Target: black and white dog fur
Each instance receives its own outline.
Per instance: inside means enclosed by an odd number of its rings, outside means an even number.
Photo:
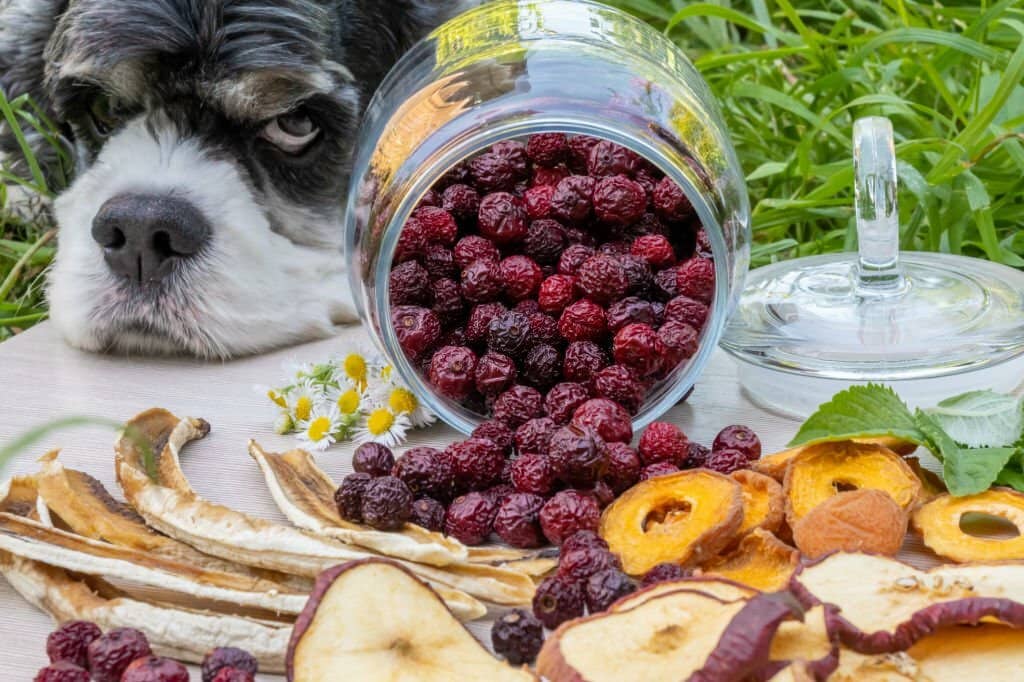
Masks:
[[[331,335],[337,324],[353,321],[353,312],[341,248],[345,188],[360,115],[381,79],[403,52],[430,29],[472,3],[465,0],[0,0],[0,86],[9,99],[28,92],[60,126],[73,150],[77,179],[53,204],[60,244],[47,284],[52,322],[72,345],[92,351],[186,353],[212,358],[226,358]],[[15,159],[18,148],[10,131],[0,127],[0,153]],[[44,167],[57,162],[56,154],[32,139]]]

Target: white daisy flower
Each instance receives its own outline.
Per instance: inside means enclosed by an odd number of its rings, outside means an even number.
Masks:
[[[400,385],[388,382],[383,382],[371,389],[373,399],[378,403],[387,407],[396,414],[404,414],[408,417],[413,427],[421,428],[431,424],[437,419],[422,403],[412,390]]]
[[[293,419],[297,422],[304,422],[310,419],[315,409],[323,403],[325,397],[323,387],[307,379],[298,383],[288,395],[288,408]]]
[[[321,451],[325,450],[337,441],[335,434],[339,429],[341,421],[341,416],[334,405],[324,405],[314,409],[309,419],[300,424],[299,439],[308,446]]]
[[[286,411],[282,411],[278,415],[274,422],[273,426],[274,432],[280,435],[291,433],[295,430],[295,424],[290,414]]]
[[[394,413],[388,407],[378,406],[369,411],[354,432],[355,441],[359,443],[374,442],[380,443],[389,447],[394,447],[403,441],[411,424],[408,415]]]
[[[336,379],[340,385],[350,384],[363,392],[368,388],[371,374],[372,360],[370,355],[357,349],[341,355],[332,363],[336,370]]]

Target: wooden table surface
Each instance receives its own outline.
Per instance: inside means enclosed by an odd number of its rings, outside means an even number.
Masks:
[[[180,416],[202,417],[213,425],[210,436],[186,448],[182,467],[201,496],[274,521],[286,522],[271,500],[259,470],[246,453],[247,438],[254,438],[271,451],[296,447],[295,438],[276,435],[271,428],[274,412],[253,385],[277,383],[287,361],[320,361],[366,340],[359,327],[349,328],[338,337],[258,357],[226,363],[205,363],[182,359],[125,358],[83,353],[66,346],[49,324],[43,324],[0,345],[0,447],[29,428],[61,417],[87,415],[122,421],[149,407],[165,407]],[[767,453],[782,448],[795,432],[798,423],[754,406],[738,387],[734,362],[719,350],[687,403],[675,407],[664,419],[677,423],[692,438],[708,445],[720,428],[733,423],[747,423],[759,433]],[[26,603],[4,580],[0,580],[0,678],[15,681],[30,680],[45,662],[45,637],[53,627],[49,617]],[[61,460],[68,466],[90,472],[118,495],[113,468],[113,432],[99,427],[79,427],[52,434],[17,456],[1,475],[30,474],[37,470],[36,459],[51,448],[62,448]],[[319,464],[337,480],[350,470],[351,444],[341,444],[318,456]],[[407,446],[451,443],[457,434],[446,426],[438,425],[413,433]],[[932,561],[911,538],[902,554],[922,566]],[[489,638],[489,622],[470,623],[471,631],[486,642]],[[262,675],[263,680],[281,679]]]

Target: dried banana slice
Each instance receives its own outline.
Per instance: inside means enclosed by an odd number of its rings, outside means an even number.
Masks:
[[[145,471],[140,450],[132,439],[122,435],[116,446],[116,475],[127,499],[152,527],[209,554],[263,568],[313,577],[326,568],[339,563],[378,555],[310,532],[259,519],[203,499],[192,490],[180,468],[178,453],[187,442],[205,436],[210,426],[202,420],[178,418],[165,410],[153,409],[138,415],[129,424],[131,433],[139,434],[152,444],[157,480],[151,480]],[[460,565],[439,568],[403,561],[399,562],[433,585],[462,590],[475,597],[501,604],[524,604],[532,599],[534,584],[528,575],[514,571],[490,566]],[[437,590],[447,602],[449,597],[441,590]]]

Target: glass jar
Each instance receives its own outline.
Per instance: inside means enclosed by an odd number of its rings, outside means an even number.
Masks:
[[[575,0],[507,1],[492,2],[454,18],[415,46],[391,71],[368,106],[357,146],[346,216],[346,248],[352,291],[362,322],[402,378],[443,421],[468,434],[484,416],[438,394],[402,351],[390,320],[389,273],[401,229],[424,195],[452,167],[497,142],[543,132],[595,136],[624,146],[651,162],[682,187],[710,240],[716,279],[714,296],[696,354],[652,387],[633,419],[634,430],[648,425],[688,393],[713,352],[740,293],[749,262],[750,209],[742,172],[716,101],[688,58],[662,35],[635,18],[607,6]]]

